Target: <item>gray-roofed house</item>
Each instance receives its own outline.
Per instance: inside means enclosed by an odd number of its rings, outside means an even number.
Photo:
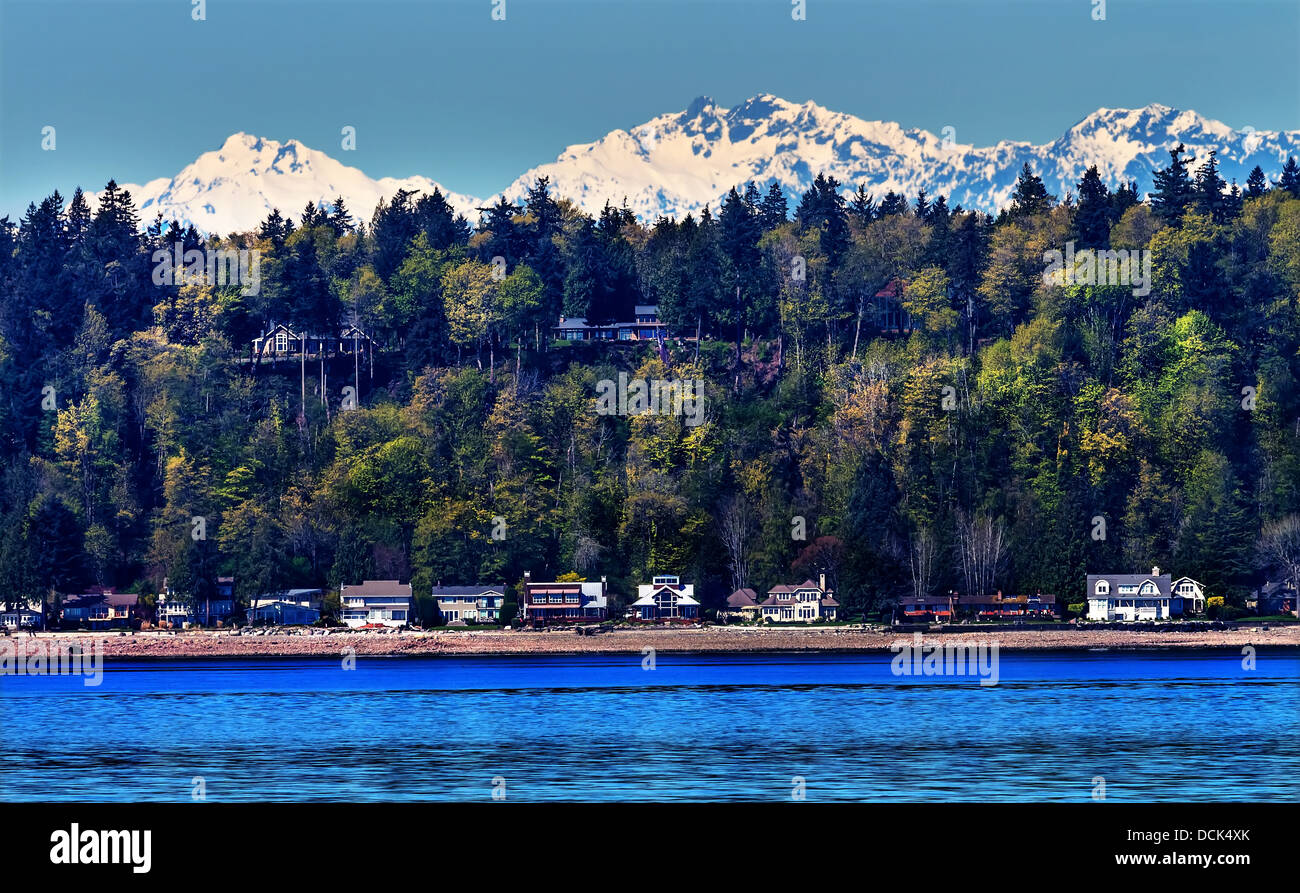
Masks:
[[[1113,621],[1162,620],[1174,616],[1171,578],[1169,574],[1161,574],[1157,566],[1148,574],[1103,574],[1087,576],[1087,616],[1088,620]]]
[[[499,623],[507,587],[502,583],[467,586],[448,586],[436,585],[432,587],[432,596],[436,603],[440,621],[444,623]]]
[[[839,604],[833,597],[833,592],[826,588],[825,575],[821,574],[818,583],[808,580],[796,586],[778,585],[770,590],[767,597],[759,605],[763,619],[778,622],[836,621]]]
[[[360,584],[342,586],[340,591],[341,619],[348,627],[357,628],[372,626],[403,627],[409,622],[412,606],[412,588],[410,584],[402,584],[395,580],[367,580]]]

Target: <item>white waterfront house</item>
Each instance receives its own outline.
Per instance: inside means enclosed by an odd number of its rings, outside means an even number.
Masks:
[[[164,591],[158,594],[155,609],[155,615],[159,623],[163,623],[182,628],[188,627],[195,620],[195,612],[191,603],[174,593],[164,583]]]
[[[1171,610],[1175,617],[1182,614],[1204,614],[1206,606],[1206,600],[1202,584],[1189,577],[1182,577],[1172,583],[1171,592]]]
[[[631,604],[629,612],[630,616],[642,620],[665,620],[694,619],[698,617],[700,604],[694,597],[694,584],[683,584],[677,575],[662,575],[652,577],[652,584],[638,584],[638,599]]]
[[[1087,616],[1088,620],[1119,621],[1165,620],[1182,613],[1182,599],[1175,607],[1170,574],[1160,574],[1159,567],[1154,567],[1150,574],[1129,574],[1087,575]]]
[[[30,629],[40,629],[44,627],[42,611],[38,610],[40,602],[24,602],[12,605],[7,609],[0,613],[0,627],[11,630]]]
[[[412,588],[410,584],[401,584],[395,580],[367,581],[357,585],[343,585],[340,592],[341,620],[348,626],[354,628],[377,626],[395,628],[404,626],[409,622],[413,606]]]
[[[833,591],[827,588],[825,574],[821,574],[817,583],[810,580],[795,586],[781,584],[772,588],[765,599],[759,605],[762,619],[775,622],[836,621],[839,604],[833,597]]]

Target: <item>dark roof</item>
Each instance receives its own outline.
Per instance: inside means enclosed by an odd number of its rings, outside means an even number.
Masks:
[[[436,597],[442,595],[450,596],[477,595],[489,592],[504,594],[506,590],[505,584],[480,584],[475,586],[432,586],[432,595]]]
[[[1124,585],[1140,585],[1148,581],[1155,582],[1159,596],[1169,597],[1171,593],[1171,576],[1167,573],[1156,576],[1149,574],[1088,574],[1087,579],[1087,595],[1095,598],[1095,585],[1098,580],[1107,580],[1111,587],[1110,596],[1119,595],[1118,587]]]
[[[756,592],[750,588],[742,588],[737,590],[727,597],[726,604],[730,607],[741,607],[756,606],[758,603],[758,597]]]
[[[367,580],[360,584],[346,585],[342,587],[347,596],[388,596],[409,597],[413,594],[411,584],[402,584],[395,580]]]

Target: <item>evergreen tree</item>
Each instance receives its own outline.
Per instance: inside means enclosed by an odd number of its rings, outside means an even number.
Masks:
[[[773,180],[760,206],[760,219],[763,230],[767,231],[787,222],[788,218],[788,207],[786,197],[783,190],[777,182]]]
[[[337,195],[328,212],[325,216],[325,221],[334,231],[336,235],[341,235],[352,230],[354,225],[353,217],[345,206],[344,199]]]
[[[1073,234],[1080,248],[1102,248],[1109,246],[1109,233],[1111,222],[1111,197],[1109,191],[1101,179],[1097,165],[1090,166],[1078,185],[1079,199],[1073,216]]]
[[[1170,166],[1155,173],[1152,181],[1156,190],[1149,195],[1153,212],[1168,225],[1179,222],[1193,200],[1195,192],[1194,185],[1188,171],[1189,163],[1195,159],[1191,156],[1186,156],[1185,146],[1181,143],[1174,149],[1170,150]]]
[[[401,265],[413,238],[420,229],[411,200],[414,193],[400,188],[386,205],[381,201],[372,216],[370,229],[373,243],[372,255],[375,272],[387,281]]]
[[[875,217],[875,203],[873,197],[866,192],[865,184],[860,184],[850,204],[850,213],[858,223],[860,227],[866,227]]]
[[[1256,165],[1250,173],[1246,182],[1245,198],[1256,198],[1264,194],[1268,189],[1268,185],[1267,180],[1260,166]]]
[[[430,247],[436,250],[445,250],[454,245],[462,245],[467,243],[470,236],[470,227],[464,217],[455,213],[440,189],[435,188],[432,194],[421,195],[414,206],[415,225],[424,232],[427,237]]]
[[[282,249],[288,236],[292,233],[294,228],[291,220],[282,216],[278,208],[273,208],[266,218],[260,225],[257,234],[259,238],[269,240],[274,250]]]
[[[921,189],[918,194],[914,207],[914,212],[917,217],[922,220],[928,222],[930,213],[930,204],[925,190]]]
[[[907,203],[903,196],[892,191],[887,192],[880,204],[877,216],[881,218],[893,215],[907,214],[909,210]]]
[[[1012,196],[1012,203],[1010,213],[1011,217],[1026,217],[1045,212],[1052,206],[1052,198],[1048,193],[1042,180],[1032,170],[1026,161],[1018,177]]]
[[[1195,183],[1195,208],[1201,213],[1209,215],[1214,222],[1221,223],[1228,217],[1229,204],[1224,194],[1226,183],[1218,174],[1217,152],[1212,149],[1206,161],[1197,172]]]
[[[1296,159],[1293,155],[1287,161],[1283,168],[1279,182],[1278,187],[1291,193],[1293,197],[1300,198],[1300,169],[1297,165]]]

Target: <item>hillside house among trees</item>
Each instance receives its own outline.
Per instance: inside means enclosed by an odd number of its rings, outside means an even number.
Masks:
[[[560,316],[558,322],[553,328],[556,338],[567,341],[632,341],[655,340],[666,336],[666,327],[660,319],[657,305],[636,305],[634,320],[604,324],[589,324],[586,318]]]

